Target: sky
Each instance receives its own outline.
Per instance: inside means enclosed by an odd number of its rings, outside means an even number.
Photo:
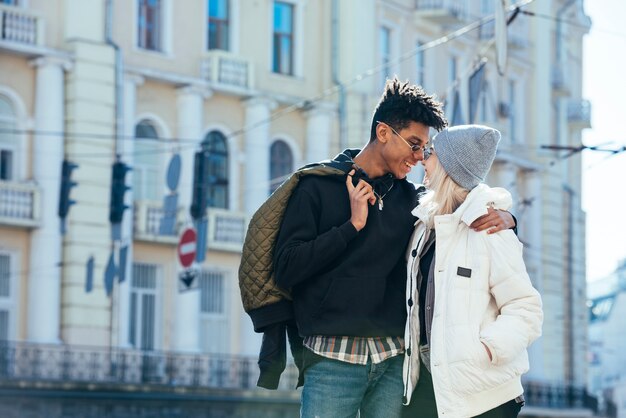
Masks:
[[[592,107],[592,128],[583,131],[583,143],[588,146],[606,144],[606,148],[618,149],[626,144],[626,25],[623,20],[626,15],[626,0],[584,0],[585,13],[592,19],[592,26],[588,35],[584,38],[583,65],[583,97],[591,101]],[[605,153],[594,151],[583,151],[583,208],[587,216],[586,240],[587,256],[587,281],[593,281],[606,276],[614,271],[619,261],[626,257],[626,152],[609,157]]]

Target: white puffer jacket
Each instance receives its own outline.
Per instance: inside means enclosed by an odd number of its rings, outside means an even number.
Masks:
[[[543,318],[541,298],[532,285],[522,257],[522,246],[512,230],[491,234],[471,230],[468,225],[487,212],[487,206],[492,203],[496,208],[507,209],[511,206],[511,195],[505,190],[480,184],[469,193],[464,203],[452,214],[435,217],[436,244],[435,271],[435,298],[430,349],[432,378],[439,418],[475,416],[494,408],[522,394],[521,375],[529,369],[527,347],[540,336]],[[419,376],[419,310],[416,278],[419,267],[419,255],[428,237],[428,230],[422,221],[418,220],[407,253],[408,261],[407,300],[413,300],[412,307],[407,303],[408,318],[405,333],[406,352],[404,364],[405,404],[409,403]],[[425,213],[419,206],[413,212],[424,220]],[[483,344],[493,353],[491,362]]]

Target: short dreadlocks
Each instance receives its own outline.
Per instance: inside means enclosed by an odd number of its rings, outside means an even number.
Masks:
[[[371,127],[370,142],[376,139],[376,129],[377,121],[383,122],[389,125],[398,131],[404,129],[409,125],[411,121],[423,124],[439,131],[447,126],[447,121],[445,118],[442,107],[442,103],[436,100],[435,96],[427,95],[421,86],[409,83],[408,81],[402,82],[395,77],[386,81],[383,94],[379,102],[374,111]]]

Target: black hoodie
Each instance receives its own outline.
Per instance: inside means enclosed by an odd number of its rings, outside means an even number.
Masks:
[[[405,179],[394,179],[390,174],[370,180],[365,173],[360,173],[363,179],[369,182],[379,196],[383,196],[384,206],[380,211],[378,203],[370,207],[366,225],[359,233],[350,222],[351,212],[344,176],[311,176],[303,177],[289,200],[275,247],[274,264],[277,285],[291,292],[299,334],[303,336],[316,335],[373,337],[403,336],[406,318],[405,299],[406,265],[405,253],[416,219],[411,213],[417,202],[416,187]],[[335,158],[332,163],[339,165],[351,164],[357,150],[347,150]]]

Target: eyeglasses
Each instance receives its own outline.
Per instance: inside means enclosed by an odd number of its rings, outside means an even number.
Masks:
[[[434,146],[432,145],[430,145],[423,148],[422,147],[423,155],[423,161],[425,161],[429,159],[432,154],[434,150]]]
[[[413,144],[408,141],[401,136],[395,129],[388,124],[384,122],[379,121],[375,121],[379,124],[384,124],[390,128],[406,145],[410,147],[411,151],[414,153],[420,151],[424,153],[426,153],[427,152],[425,147],[422,147],[418,144]],[[430,152],[429,155],[430,157]]]

